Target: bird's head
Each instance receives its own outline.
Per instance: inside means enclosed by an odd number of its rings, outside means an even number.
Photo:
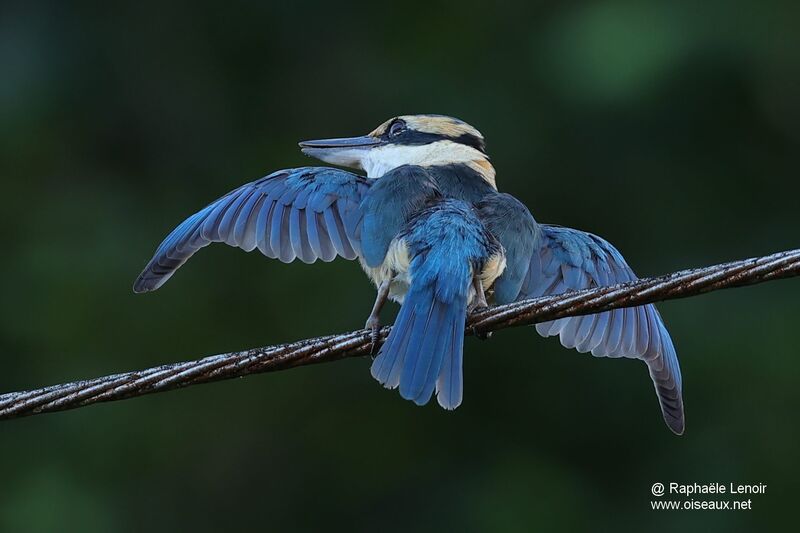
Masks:
[[[486,153],[484,139],[481,133],[470,125],[458,119],[440,115],[405,115],[393,118],[383,123],[367,135],[355,137],[304,141],[299,144],[305,154],[331,164],[364,170],[370,178],[379,178],[386,173],[402,165],[416,165],[425,167],[455,164],[465,164],[477,171],[494,187],[495,181],[495,172]]]

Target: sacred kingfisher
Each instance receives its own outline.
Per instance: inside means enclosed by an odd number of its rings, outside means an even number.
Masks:
[[[218,241],[288,263],[296,259],[307,263],[339,257],[357,259],[379,292],[366,326],[377,332],[379,314],[387,298],[402,304],[393,329],[372,364],[372,375],[387,388],[399,388],[401,396],[423,406],[435,393],[440,406],[455,410],[463,398],[462,357],[465,321],[469,312],[492,303],[502,304],[528,298],[626,282],[637,278],[618,251],[603,238],[578,230],[537,223],[522,202],[497,190],[495,170],[489,159],[481,132],[461,120],[441,115],[406,115],[392,118],[365,136],[300,142],[303,153],[328,163],[364,171],[366,176],[328,167],[305,167],[279,171],[235,189],[185,220],[163,241],[135,283],[134,292],[157,290],[198,249]],[[681,375],[675,348],[658,311],[652,304],[536,324],[536,330],[543,336],[558,335],[563,346],[600,357],[626,357],[642,360],[648,367],[666,423],[677,435],[684,431]]]

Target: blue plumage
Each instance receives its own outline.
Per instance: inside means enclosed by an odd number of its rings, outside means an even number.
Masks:
[[[371,179],[334,168],[310,167],[279,171],[233,190],[186,219],[166,237],[134,284],[136,293],[158,289],[198,250],[216,241],[287,262],[357,258],[378,289],[378,298],[367,323],[374,328],[386,297],[403,303],[394,328],[373,364],[371,374],[388,388],[398,388],[402,396],[422,406],[436,393],[439,404],[450,410],[461,404],[463,392],[462,363],[465,319],[470,306],[480,302],[486,290],[497,304],[623,282],[637,279],[618,251],[604,239],[578,230],[538,224],[526,207],[512,196],[498,192],[481,133],[462,121],[434,114],[392,118],[367,136],[301,142],[304,152],[328,162],[365,170]],[[667,425],[678,434],[684,430],[681,374],[674,345],[655,306],[649,305],[578,317],[568,317],[536,325],[539,335],[558,336],[563,346],[600,357],[640,358],[648,366]]]
[[[439,189],[445,197],[457,199],[476,204],[487,198],[497,194],[496,189],[481,176],[475,169],[464,163],[446,164],[427,167],[428,172],[434,179]]]
[[[676,352],[662,319],[654,305],[649,305],[608,311],[599,314],[564,318],[536,325],[537,332],[545,337],[558,335],[563,346],[583,352],[589,352],[598,357],[625,357],[643,360],[647,366],[654,384],[665,421],[674,432],[681,434],[685,426],[682,399],[682,379]],[[513,296],[505,294],[497,303],[505,303],[522,299],[626,282],[638,279],[622,256],[610,243],[595,235],[577,230],[551,225],[540,225],[534,253],[530,257],[530,264],[518,294]]]
[[[503,246],[507,263],[505,271],[494,283],[494,302],[502,304],[539,296],[560,294],[568,291],[615,284],[638,279],[621,255],[610,243],[595,235],[568,228],[538,224],[525,206],[511,195],[486,190],[486,182],[472,172],[455,173],[449,168],[433,172],[446,196],[456,197],[474,203],[482,223]],[[558,335],[563,346],[600,357],[623,357],[639,359],[645,362],[652,378],[665,421],[674,432],[681,434],[684,429],[681,374],[676,352],[662,319],[653,304],[632,308],[620,309],[593,315],[565,318],[536,325],[537,332],[544,337]],[[462,183],[455,182],[454,176],[460,176]],[[478,201],[474,200],[481,192],[485,193]]]
[[[307,264],[320,259],[331,262],[337,255],[354,260],[360,252],[359,231],[362,215],[359,206],[369,187],[369,181],[362,177],[342,170],[320,167],[308,167],[280,171],[238,188],[212,203],[180,224],[162,243],[134,284],[134,292],[145,292],[157,289],[170,278],[179,267],[200,249],[214,242],[223,242],[249,252],[257,248],[268,257],[291,263],[296,257]]]
[[[504,247],[507,264],[505,271],[497,280],[494,285],[495,300],[500,303],[516,301],[528,270],[531,256],[534,252],[539,230],[538,226],[527,208],[513,196],[503,193],[492,192],[482,197],[476,205],[481,220]]]
[[[405,165],[394,169],[372,185],[368,194],[364,195],[360,208],[363,213],[362,236],[364,262],[371,267],[376,267],[382,264],[390,243],[411,217],[422,210],[435,197],[439,197],[440,193],[436,184],[426,170],[418,166]]]
[[[464,329],[473,277],[493,255],[499,253],[499,246],[467,203],[453,200],[445,200],[436,203],[412,218],[407,229],[400,234],[399,238],[407,248],[410,260],[409,271],[411,283],[392,331],[372,366],[372,376],[389,388],[399,387],[401,396],[420,405],[426,404],[436,389],[439,403],[445,409],[455,409],[462,401],[462,365]]]

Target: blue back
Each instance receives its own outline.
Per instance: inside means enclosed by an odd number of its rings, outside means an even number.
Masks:
[[[488,195],[496,193],[495,189],[476,171],[465,164],[451,164],[429,167],[428,171],[433,177],[444,197],[456,199],[475,204]]]
[[[432,199],[440,197],[439,189],[429,173],[423,167],[406,165],[392,170],[379,179],[374,181],[362,201],[360,209],[363,215],[363,221],[361,233],[361,242],[364,261],[369,267],[377,267],[382,264],[390,244],[394,237],[398,235],[411,217],[425,208]]]

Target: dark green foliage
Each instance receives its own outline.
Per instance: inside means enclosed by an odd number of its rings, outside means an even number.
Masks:
[[[393,114],[434,112],[456,116],[480,128],[497,171],[497,184],[527,204],[538,221],[589,230],[613,242],[641,277],[797,247],[800,137],[800,36],[796,1],[538,3],[368,3],[362,7],[312,1],[232,3],[4,2],[0,10],[0,236],[4,245],[0,269],[0,390],[8,391],[361,327],[375,294],[355,263],[285,264],[224,246],[210,246],[156,294],[133,295],[131,284],[165,234],[184,218],[231,189],[277,169],[312,164],[296,147],[297,140],[363,134]],[[682,361],[687,431],[678,439],[665,428],[644,364],[578,354],[523,328],[502,331],[486,342],[466,339],[465,402],[456,412],[414,407],[370,378],[368,360],[351,360],[0,424],[0,531],[434,530],[438,531],[625,530],[767,531],[796,519],[800,393],[797,339],[800,283],[788,280],[659,305]],[[769,483],[768,494],[753,498],[753,511],[652,512],[649,491],[654,481]]]

